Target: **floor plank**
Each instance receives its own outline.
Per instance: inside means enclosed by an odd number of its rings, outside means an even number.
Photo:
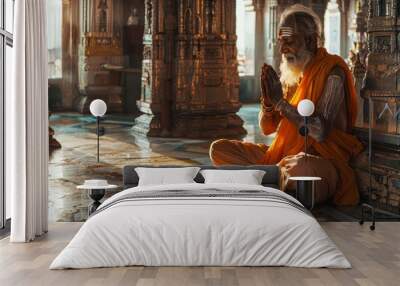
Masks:
[[[384,286],[398,285],[397,277],[400,272],[400,222],[384,222],[378,223],[376,231],[372,232],[368,229],[368,225],[360,226],[356,223],[350,222],[323,222],[322,225],[331,238],[345,254],[352,264],[353,269],[314,269],[279,267],[128,267],[76,270],[62,270],[52,271],[48,270],[49,264],[80,228],[81,223],[55,223],[51,225],[49,233],[30,244],[10,244],[7,238],[0,240],[0,285],[5,286],[45,285],[60,286],[85,285],[124,285],[147,286],[218,286],[222,285],[231,286],[301,285],[310,286],[325,285]]]

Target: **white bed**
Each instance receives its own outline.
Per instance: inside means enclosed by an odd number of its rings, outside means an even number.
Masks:
[[[147,186],[130,188],[115,195],[104,202],[96,214],[89,218],[69,244],[51,264],[50,269],[108,267],[135,265],[156,266],[277,266],[351,268],[350,264],[314,218],[300,207],[298,202],[290,196],[276,189],[261,186],[230,184],[203,184],[194,183],[159,186]],[[176,195],[159,197],[153,194],[165,194],[166,190]],[[202,196],[191,196],[190,193],[198,193]],[[225,196],[217,195],[224,193],[229,194]]]

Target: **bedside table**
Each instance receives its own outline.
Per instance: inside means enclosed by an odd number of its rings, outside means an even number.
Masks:
[[[118,186],[116,185],[105,184],[103,185],[94,185],[87,184],[87,182],[84,183],[86,184],[77,186],[77,189],[86,190],[87,190],[88,194],[88,195],[93,201],[88,207],[88,213],[89,217],[93,212],[95,212],[100,205],[101,204],[100,200],[104,197],[106,190],[109,190],[118,188]]]
[[[315,197],[315,183],[322,180],[323,179],[319,177],[301,176],[298,176],[294,177],[290,177],[289,180],[297,182],[296,183],[296,199],[298,199],[306,208],[310,210],[314,207]]]

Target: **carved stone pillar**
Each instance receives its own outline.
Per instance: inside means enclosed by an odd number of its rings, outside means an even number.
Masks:
[[[89,112],[89,106],[91,101],[97,98],[103,99],[107,103],[109,112],[122,112],[122,97],[123,89],[121,85],[120,74],[112,71],[112,69],[124,66],[125,60],[123,53],[120,27],[116,22],[122,17],[118,17],[120,11],[113,0],[82,0],[80,5],[81,17],[81,41],[79,47],[79,96],[75,99],[74,104],[75,108],[84,113]]]
[[[351,68],[354,78],[355,86],[357,94],[357,100],[358,112],[356,121],[355,126],[360,127],[364,127],[365,122],[364,121],[364,109],[365,101],[363,97],[361,95],[362,86],[366,71],[366,66],[362,63],[361,58],[359,53],[358,52],[355,56],[355,61]]]
[[[278,33],[278,29],[280,14],[278,14],[278,1],[273,0],[268,2],[267,11],[268,30],[267,33],[267,48],[266,59],[267,63],[273,66],[278,71],[280,60],[280,54],[278,45],[277,40]]]
[[[366,71],[366,58],[368,53],[367,44],[367,27],[368,9],[368,5],[367,0],[357,0],[355,4],[356,6],[356,16],[355,20],[356,42],[352,50],[351,49],[350,65],[354,78],[357,93],[358,105],[358,113],[356,122],[356,126],[361,128],[365,126],[364,110],[367,103],[361,95],[361,91]]]
[[[368,7],[368,0],[358,0],[356,10],[357,8],[356,17],[356,29],[357,35],[356,52],[359,56],[361,62],[365,67],[366,65],[366,58],[368,53],[367,42],[367,29]]]
[[[342,36],[344,33],[343,21],[345,18],[343,14],[342,9],[339,4],[337,0],[330,0],[328,2],[326,11],[324,19],[326,20],[324,27],[324,41],[325,39],[324,45],[329,53],[334,54],[340,55],[344,56],[344,47],[345,37]]]
[[[211,0],[181,0],[177,1],[167,0],[146,0],[146,25],[144,39],[144,51],[142,89],[142,96],[137,106],[144,114],[135,120],[134,131],[150,136],[163,136],[197,138],[240,137],[244,135],[243,121],[236,114],[240,107],[238,92],[239,82],[236,53],[235,14],[235,1]]]
[[[79,1],[63,0],[62,3],[62,70],[61,87],[63,98],[62,103],[64,109],[70,109],[73,105],[73,101],[76,95],[76,86],[78,83],[78,79],[77,72],[78,68],[77,66],[79,38]]]
[[[265,56],[265,48],[266,50],[265,43],[266,42],[265,35],[265,25],[264,18],[265,0],[254,0],[255,22],[255,79],[257,83],[261,74],[261,69],[264,62],[266,61]],[[260,86],[259,84],[255,84],[255,93],[260,95]]]
[[[397,1],[388,1],[369,0],[367,33],[368,37],[368,45],[367,68],[362,95],[369,104],[368,120],[372,127],[373,134],[372,139],[373,143],[372,162],[371,170],[372,186],[374,190],[373,198],[377,198],[382,205],[388,207],[398,208],[400,201],[400,167],[398,163],[400,159],[400,32],[400,12]],[[355,162],[359,179],[359,184],[362,195],[366,196],[370,185],[368,170],[368,153],[364,152]],[[367,126],[357,131],[368,147],[368,131]]]

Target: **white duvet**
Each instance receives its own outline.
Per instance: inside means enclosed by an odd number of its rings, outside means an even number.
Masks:
[[[104,209],[87,220],[72,240],[51,264],[50,269],[106,267],[135,265],[156,266],[280,266],[350,268],[350,264],[344,256],[313,217],[290,205],[265,200],[228,197],[224,198],[157,198],[135,201],[125,201],[112,205],[115,200],[133,192],[176,190],[202,190],[212,188],[223,190],[263,190],[296,201],[281,191],[260,186],[229,184],[181,184],[175,185],[136,187],[123,191],[106,200],[100,207]]]

